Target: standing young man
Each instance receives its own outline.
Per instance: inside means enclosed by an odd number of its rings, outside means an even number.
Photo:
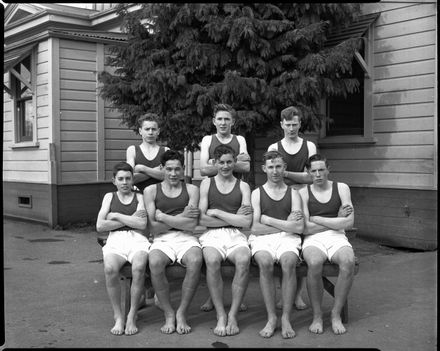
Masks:
[[[259,267],[260,275],[260,285],[268,317],[267,325],[258,333],[263,337],[268,338],[274,334],[277,325],[276,304],[275,297],[274,264],[278,263],[281,267],[282,273],[282,282],[281,286],[282,300],[281,333],[283,338],[293,338],[295,333],[290,322],[291,311],[296,290],[296,266],[299,259],[301,244],[301,237],[296,233],[302,233],[304,225],[301,207],[301,199],[298,192],[284,183],[284,175],[286,164],[280,152],[270,151],[263,154],[263,171],[267,177],[266,183],[253,191],[251,200],[253,211],[253,219],[249,241],[253,256]]]
[[[200,211],[198,210],[199,192],[196,186],[182,182],[181,178],[183,173],[184,158],[182,154],[173,150],[168,150],[162,155],[161,163],[164,174],[164,180],[160,183],[151,185],[144,190],[144,199],[149,220],[149,227],[154,239],[150,248],[149,263],[152,284],[165,317],[165,324],[160,328],[163,333],[170,334],[176,331],[180,334],[190,333],[191,328],[187,323],[187,310],[196,290],[200,277],[200,271],[203,260],[201,247],[197,239],[192,232],[197,224]],[[166,266],[177,262],[187,269],[182,285],[181,301],[176,313],[171,305],[168,281],[166,275]]]
[[[141,295],[144,289],[145,273],[148,252],[150,243],[143,233],[147,223],[147,218],[142,195],[132,191],[133,179],[133,169],[127,162],[120,162],[113,168],[113,184],[118,188],[116,192],[108,193],[104,196],[100,210],[97,217],[96,227],[98,232],[110,231],[106,243],[102,248],[107,291],[113,308],[115,324],[111,330],[111,334],[118,335],[124,334],[129,335],[136,334],[138,330],[136,324],[137,311],[140,305]],[[121,304],[121,293],[119,271],[126,262],[130,262],[132,266],[132,283],[130,293],[130,309],[126,321]]]
[[[202,176],[207,176],[211,177],[217,175],[217,168],[214,164],[214,151],[217,146],[222,145],[230,146],[234,151],[237,156],[237,161],[234,166],[234,175],[248,173],[250,170],[250,158],[247,151],[246,139],[243,136],[232,134],[232,126],[234,125],[236,117],[236,112],[229,104],[216,104],[214,111],[213,123],[216,128],[216,134],[208,135],[204,136],[201,142],[200,149],[200,171]]]
[[[305,227],[304,231],[305,237],[302,248],[303,256],[308,266],[307,283],[307,288],[313,311],[313,321],[309,328],[311,332],[319,334],[323,332],[323,325],[321,304],[323,295],[323,288],[322,273],[323,265],[326,260],[338,264],[339,272],[334,291],[335,295],[333,307],[331,311],[331,321],[333,332],[341,335],[347,331],[342,323],[340,315],[353,281],[354,276],[355,260],[353,249],[345,234],[345,229],[352,228],[354,221],[354,212],[349,188],[347,184],[328,180],[329,168],[325,158],[318,154],[309,158],[306,167],[313,180],[313,184],[299,190],[302,200],[305,222]]]
[[[239,179],[244,179],[244,175],[250,172],[250,157],[247,150],[246,140],[243,136],[232,134],[232,128],[236,119],[236,112],[230,105],[221,103],[215,106],[212,122],[216,128],[216,134],[208,135],[203,137],[200,147],[200,171],[202,176],[207,176],[211,177],[217,175],[217,168],[214,164],[214,151],[217,146],[222,145],[230,146],[234,151],[237,156],[237,162],[235,162],[233,175]],[[207,299],[200,308],[203,311],[209,311],[214,308],[211,297]],[[247,307],[243,302],[240,306],[240,311],[246,311]]]
[[[234,335],[239,333],[237,314],[248,284],[250,256],[250,252],[246,235],[241,232],[240,228],[249,227],[252,220],[252,211],[250,201],[250,188],[248,184],[236,178],[232,173],[235,167],[236,159],[234,150],[230,147],[225,145],[218,145],[214,151],[214,156],[217,173],[214,177],[204,179],[200,186],[200,200],[199,205],[201,213],[200,220],[200,225],[205,226],[209,229],[200,236],[206,268],[206,278],[208,287],[217,315],[217,324],[213,333],[219,336]],[[221,273],[221,263],[227,259],[235,265],[235,272],[232,284],[232,303],[228,314],[226,314],[223,298],[223,281]]]
[[[134,184],[139,190],[142,193],[147,186],[163,181],[163,173],[160,169],[160,163],[161,157],[168,147],[160,146],[157,141],[160,132],[159,125],[159,116],[153,113],[147,113],[140,116],[137,121],[139,134],[142,138],[142,143],[139,145],[132,145],[127,148],[126,153],[126,161],[134,168]]]
[[[303,116],[301,110],[295,106],[289,106],[281,111],[281,120],[280,124],[284,134],[284,138],[268,147],[268,151],[274,150],[281,153],[287,165],[286,171],[284,172],[285,182],[287,185],[291,185],[294,189],[298,190],[307,184],[312,184],[312,179],[306,170],[305,165],[309,157],[317,153],[317,149],[315,144],[300,137],[299,132]],[[295,299],[295,307],[300,310],[307,308],[301,296],[301,292],[304,285],[305,278],[299,278],[297,291]],[[282,302],[278,305],[282,306]]]

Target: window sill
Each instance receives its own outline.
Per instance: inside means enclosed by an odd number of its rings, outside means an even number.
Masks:
[[[355,136],[351,135],[349,136],[339,136],[325,137],[318,140],[318,144],[319,148],[341,148],[356,147],[373,146],[377,141],[377,139],[373,137]]]
[[[28,141],[30,142],[26,142],[16,143],[12,144],[11,149],[22,149],[35,148],[39,148],[39,142],[38,142]]]

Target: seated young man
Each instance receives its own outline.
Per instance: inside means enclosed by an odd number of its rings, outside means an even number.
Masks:
[[[259,267],[260,285],[268,316],[267,325],[258,333],[263,337],[268,338],[274,334],[277,324],[274,271],[274,263],[278,263],[281,267],[282,273],[281,287],[282,301],[281,334],[283,338],[293,338],[295,333],[290,322],[290,318],[297,285],[296,276],[296,266],[299,259],[301,244],[301,237],[298,233],[302,233],[304,225],[301,204],[301,199],[297,191],[284,183],[284,175],[286,164],[281,154],[277,151],[268,151],[263,156],[263,164],[262,168],[267,177],[266,183],[254,190],[251,196],[253,211],[252,233],[248,239],[254,259]]]
[[[166,150],[161,159],[161,164],[165,179],[160,183],[150,185],[144,191],[144,199],[149,221],[149,228],[154,237],[149,256],[149,264],[152,284],[165,317],[165,324],[160,328],[163,333],[170,334],[176,331],[180,334],[190,333],[191,328],[187,323],[187,310],[196,290],[200,277],[200,271],[203,260],[201,248],[199,242],[192,232],[197,224],[200,212],[198,208],[199,194],[198,188],[191,184],[186,184],[181,181],[184,167],[184,158],[182,154],[173,150]],[[175,313],[171,305],[168,281],[166,275],[166,266],[177,262],[187,269],[182,285],[182,291],[180,305]]]
[[[334,302],[331,312],[331,321],[333,332],[341,335],[347,331],[342,323],[340,314],[345,303],[354,278],[355,258],[352,247],[345,234],[345,229],[352,228],[354,221],[354,212],[349,187],[344,183],[328,180],[329,170],[327,162],[323,156],[317,154],[310,157],[306,165],[307,171],[311,176],[314,183],[299,190],[302,200],[305,222],[305,227],[304,231],[305,237],[302,248],[303,256],[308,266],[307,283],[307,288],[313,311],[313,321],[309,328],[311,332],[319,334],[323,332],[322,307],[323,288],[322,273],[323,265],[326,260],[335,263],[339,266],[339,274],[336,281]]]
[[[199,240],[202,245],[204,258],[206,266],[206,278],[208,287],[217,315],[217,324],[213,333],[219,336],[234,335],[239,333],[237,314],[248,284],[250,253],[246,235],[242,233],[239,229],[243,227],[249,227],[252,219],[252,210],[250,204],[250,188],[248,184],[236,178],[232,174],[236,160],[235,152],[231,147],[224,145],[218,145],[214,151],[215,163],[218,172],[214,177],[204,179],[200,186],[200,225],[205,226],[209,229],[200,236]],[[223,299],[223,280],[221,274],[221,263],[227,259],[235,265],[235,272],[232,284],[232,301],[229,313],[226,314]]]
[[[144,289],[145,271],[150,243],[143,233],[147,224],[147,218],[142,195],[132,192],[133,178],[133,168],[127,162],[120,162],[113,168],[113,183],[118,191],[105,194],[97,219],[96,227],[98,232],[110,231],[106,243],[102,248],[107,291],[113,308],[115,324],[111,330],[112,334],[119,335],[124,334],[129,335],[136,334],[138,330],[136,324],[137,311],[139,307],[141,295]],[[126,321],[121,304],[120,278],[119,274],[121,267],[128,261],[132,266],[132,279],[130,303],[130,308]]]

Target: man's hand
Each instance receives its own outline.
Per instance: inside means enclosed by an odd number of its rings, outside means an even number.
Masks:
[[[216,217],[216,209],[209,209],[206,211],[206,215],[213,217]]]
[[[237,162],[245,162],[250,161],[250,156],[246,153],[239,153],[241,154],[237,155]]]
[[[189,218],[198,218],[200,213],[200,212],[199,208],[195,207],[191,205],[187,205],[184,209],[183,213],[182,211],[182,216]]]
[[[302,211],[298,210],[294,210],[296,211],[292,211],[287,218],[287,220],[293,220],[298,221],[303,219],[304,217]]]
[[[253,213],[253,210],[251,206],[249,205],[243,205],[237,210],[236,214],[239,215],[248,215]]]
[[[268,225],[267,220],[267,216],[263,214],[262,216],[261,214],[260,221],[263,225],[264,224]]]
[[[346,217],[350,215],[354,210],[352,206],[349,204],[344,204],[346,205],[341,205],[338,212],[338,217]]]
[[[155,217],[156,221],[162,221],[162,216],[163,212],[161,210],[157,209],[156,209],[155,213]]]
[[[147,217],[147,212],[144,210],[139,210],[137,211],[132,215],[138,217],[143,218]]]

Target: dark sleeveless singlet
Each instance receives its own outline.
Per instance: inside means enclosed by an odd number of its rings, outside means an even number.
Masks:
[[[157,189],[155,202],[156,208],[166,214],[172,215],[176,215],[182,213],[184,209],[188,204],[189,200],[189,196],[186,185],[185,183],[182,183],[182,190],[178,197],[172,198],[165,195],[162,189],[162,184],[158,183],[155,188]]]
[[[136,195],[135,193],[133,199],[130,204],[123,204],[119,199],[116,192],[111,193],[113,196],[110,205],[110,211],[108,212],[113,212],[131,216],[135,213],[138,205],[138,200]],[[118,230],[132,230],[135,229],[127,226],[125,226],[117,229]]]
[[[211,143],[208,150],[209,154],[209,159],[214,159],[214,151],[217,146],[221,145],[225,145],[230,146],[235,152],[237,157],[240,151],[240,146],[236,135],[233,134],[230,142],[224,144],[220,142],[215,134],[213,134],[211,139]],[[243,179],[243,174],[234,171],[233,174],[236,178],[241,179]]]
[[[219,209],[229,213],[236,213],[241,206],[242,199],[242,195],[240,189],[240,182],[241,182],[238,178],[232,190],[228,194],[224,194],[220,193],[216,185],[214,177],[210,178],[210,185],[208,193],[208,209]],[[229,227],[234,227],[232,226],[226,226]]]
[[[292,196],[291,195],[291,188],[287,187],[285,194],[280,200],[273,200],[267,193],[261,185],[260,188],[260,201],[261,215],[266,215],[278,219],[282,220],[286,220],[289,215],[290,215],[291,211]]]
[[[304,171],[305,166],[307,159],[308,161],[309,155],[307,146],[307,142],[304,138],[301,147],[296,154],[290,154],[285,151],[280,140],[277,144],[278,150],[283,156],[287,164],[287,171],[296,172],[300,172]]]
[[[310,216],[319,216],[331,218],[338,216],[338,212],[341,205],[341,201],[338,190],[337,184],[338,183],[334,181],[332,185],[332,194],[330,199],[327,203],[322,203],[317,200],[310,189],[310,185],[307,185],[308,192],[309,198],[308,203],[308,207]]]
[[[165,151],[165,148],[162,146],[159,147],[159,150],[155,158],[151,160],[147,159],[140,148],[140,145],[135,145],[135,165],[138,164],[144,165],[148,167],[153,168],[159,166],[160,164],[161,157]],[[151,177],[144,181],[135,184],[141,192],[148,186],[152,184],[160,183],[162,180]]]

